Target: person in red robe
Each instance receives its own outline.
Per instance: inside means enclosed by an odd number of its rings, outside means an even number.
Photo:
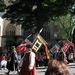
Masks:
[[[26,50],[23,60],[23,62],[19,75],[36,75],[36,71],[35,62],[35,54],[32,50],[32,49],[31,45],[26,45]]]

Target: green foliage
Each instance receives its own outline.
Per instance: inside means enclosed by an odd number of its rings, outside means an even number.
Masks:
[[[16,23],[18,25],[22,24],[22,28],[26,30],[29,29],[33,29],[35,27],[39,29],[41,29],[42,26],[43,28],[44,23],[50,21],[50,20],[56,18],[54,17],[58,17],[64,15],[65,15],[70,12],[72,11],[70,11],[72,7],[72,6],[75,2],[75,0],[16,0],[12,1],[14,0],[8,0],[10,1],[10,5],[6,7],[7,12],[3,15],[3,18],[5,18],[11,21],[11,23]],[[33,7],[36,6],[36,7],[34,10]]]
[[[72,19],[70,18],[72,18],[70,14],[65,15],[67,16],[62,16],[56,19],[55,22],[55,23],[59,28],[60,29],[58,35],[63,35],[61,36],[72,41],[72,30],[74,26],[74,25],[71,21]]]
[[[51,2],[56,2],[56,0],[51,0]]]
[[[0,0],[0,12],[4,12],[6,6],[4,2],[4,0]]]

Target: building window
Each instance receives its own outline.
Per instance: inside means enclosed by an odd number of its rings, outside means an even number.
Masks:
[[[6,27],[6,35],[15,35],[15,29],[14,25],[10,24]]]

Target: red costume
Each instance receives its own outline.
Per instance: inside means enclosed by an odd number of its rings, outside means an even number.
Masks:
[[[19,75],[36,75],[36,71],[35,62],[35,54],[31,51],[32,52],[27,52],[25,55],[24,60],[23,58],[23,62]]]

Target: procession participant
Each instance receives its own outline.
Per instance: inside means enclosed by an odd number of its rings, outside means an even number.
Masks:
[[[8,60],[6,60],[10,63],[7,65],[8,72],[5,74],[9,75],[10,71],[15,71],[17,69],[18,63],[17,64],[18,60],[17,54],[16,49],[13,45],[12,50],[12,51],[9,57],[8,56]]]
[[[19,75],[36,75],[36,71],[35,62],[35,54],[32,50],[32,46],[28,44],[26,46],[25,56],[24,54],[23,62]]]
[[[56,59],[64,62],[64,63],[68,68],[68,62],[66,58],[65,53],[61,51],[60,51],[58,52],[57,53],[57,58]]]

